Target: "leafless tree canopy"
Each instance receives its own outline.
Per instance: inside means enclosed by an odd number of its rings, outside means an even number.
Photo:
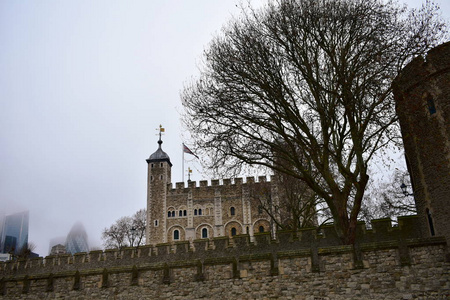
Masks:
[[[187,85],[181,95],[185,109],[184,123],[191,133],[196,152],[206,158],[203,163],[219,172],[236,171],[247,165],[265,166],[303,180],[319,197],[325,200],[333,216],[336,228],[345,243],[352,243],[358,214],[369,177],[368,164],[376,151],[388,144],[396,130],[396,119],[390,85],[393,79],[412,57],[422,54],[443,40],[445,33],[445,24],[439,19],[436,6],[429,3],[420,11],[411,12],[391,1],[339,0],[281,0],[272,2],[260,11],[246,10],[240,18],[233,21],[210,44],[204,54],[204,64],[199,78]],[[273,164],[279,157],[288,163],[282,165]]]
[[[140,246],[145,244],[146,213],[146,211],[144,208],[135,213],[132,217],[122,217],[119,219],[112,225],[108,228],[105,228],[102,233],[102,238],[105,248],[113,248],[134,247]]]
[[[376,185],[371,187],[365,195],[365,200],[361,208],[360,218],[368,223],[371,219],[378,218],[389,218],[393,219],[399,216],[409,215],[417,213],[416,206],[414,200],[414,195],[410,194],[412,190],[409,171],[396,169],[393,174],[382,182]],[[406,195],[402,192],[401,185],[405,184],[409,190]]]

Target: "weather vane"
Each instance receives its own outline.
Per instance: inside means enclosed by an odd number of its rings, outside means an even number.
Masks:
[[[159,140],[161,140],[162,133],[165,133],[165,127],[164,129],[160,123],[159,128],[158,128],[154,130],[158,130],[157,136],[159,133]]]
[[[193,171],[189,168],[191,167],[188,167],[188,181],[190,181],[190,176],[192,172]]]

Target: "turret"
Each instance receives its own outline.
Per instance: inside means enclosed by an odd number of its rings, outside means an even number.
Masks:
[[[406,66],[394,83],[394,92],[396,103],[396,108],[403,138],[407,166],[411,176],[412,189],[416,204],[418,214],[421,224],[421,231],[424,236],[445,236],[450,244],[450,224],[448,220],[450,213],[450,124],[450,41],[429,51],[426,58],[418,57]]]
[[[167,226],[165,217],[167,212],[167,190],[168,186],[171,182],[171,170],[172,164],[169,157],[162,149],[161,134],[164,130],[161,126],[158,143],[159,145],[157,150],[146,160],[148,164],[147,197],[147,225],[146,238],[147,244],[155,244],[160,241],[167,242],[166,231]]]

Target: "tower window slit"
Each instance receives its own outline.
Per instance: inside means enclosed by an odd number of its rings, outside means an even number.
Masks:
[[[435,105],[434,100],[430,95],[427,99],[427,104],[430,115],[432,115],[436,113],[436,109]]]

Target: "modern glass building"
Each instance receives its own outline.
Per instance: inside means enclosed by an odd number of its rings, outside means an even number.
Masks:
[[[82,223],[78,222],[76,223],[75,223],[68,235],[66,240],[66,244],[65,245],[67,253],[71,253],[72,254],[82,252],[88,252],[89,250],[87,234]]]
[[[25,245],[28,243],[29,217],[29,211],[22,212],[5,216],[3,220],[1,228],[0,251],[2,253],[8,253],[12,251],[16,253]]]

